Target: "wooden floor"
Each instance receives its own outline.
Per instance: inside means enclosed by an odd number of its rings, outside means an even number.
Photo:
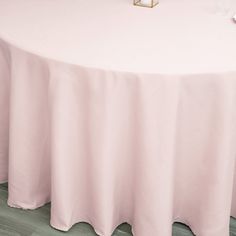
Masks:
[[[8,207],[6,202],[8,193],[7,190],[7,184],[2,184],[4,185],[0,185],[0,236],[97,236],[91,226],[85,223],[76,224],[69,232],[64,233],[54,229],[49,225],[50,211],[50,203],[36,210],[30,211],[16,209]],[[186,225],[180,224],[175,223],[173,226],[173,236],[194,236]],[[112,236],[132,236],[130,226],[126,224],[121,224],[115,231]],[[230,236],[236,236],[236,220],[231,218]]]

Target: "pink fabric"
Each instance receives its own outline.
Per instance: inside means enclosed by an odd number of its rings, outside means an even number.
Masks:
[[[90,66],[81,66],[79,62],[85,54],[79,55],[73,63],[65,53],[67,49],[60,49],[60,40],[54,45],[60,54],[54,54],[53,49],[47,51],[54,36],[49,34],[46,42],[29,39],[32,35],[21,35],[16,28],[13,34],[10,18],[12,12],[19,14],[16,10],[23,6],[16,4],[32,4],[32,17],[35,10],[33,3],[38,1],[0,1],[0,19],[5,19],[5,23],[0,22],[3,36],[0,45],[0,182],[9,181],[9,194],[8,205],[32,210],[51,200],[51,225],[58,229],[67,231],[73,224],[82,221],[90,222],[100,236],[110,236],[117,225],[123,222],[132,224],[134,236],[171,236],[173,221],[179,221],[188,224],[197,236],[229,236],[229,215],[236,216],[236,173],[235,168],[236,150],[236,74],[235,45],[225,45],[225,52],[221,47],[218,53],[223,52],[225,57],[213,60],[216,54],[206,53],[206,57],[211,56],[208,68],[199,58],[192,55],[186,73],[182,73],[186,59],[181,58],[179,66],[173,64],[173,70],[168,70],[168,63],[162,62],[161,73],[157,73],[154,60],[148,61],[144,66],[143,61],[136,61],[137,65],[142,65],[134,70],[135,62],[131,61],[131,70],[125,70],[123,62],[111,57],[112,69],[109,67],[106,52],[100,62],[92,61]],[[231,22],[222,17],[225,32],[222,36],[228,43],[236,39],[236,34]],[[22,31],[32,29],[32,22],[24,21]],[[42,6],[35,4],[39,12],[43,5],[53,3],[44,0]],[[13,44],[18,40],[12,36],[19,33],[19,44]],[[134,8],[139,12],[137,16],[143,11],[146,18],[146,10]],[[121,1],[119,8],[129,5]],[[144,47],[145,52],[149,52],[149,47]],[[217,46],[218,39],[212,43]],[[36,52],[41,47],[41,54]],[[157,10],[149,11],[151,15]],[[64,63],[61,56],[65,57]],[[182,3],[187,1],[178,0]],[[216,20],[220,22],[217,15]]]

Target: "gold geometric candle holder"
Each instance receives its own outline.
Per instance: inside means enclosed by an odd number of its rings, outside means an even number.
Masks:
[[[145,7],[152,8],[154,7],[159,3],[158,0],[134,0],[133,4],[136,6]]]

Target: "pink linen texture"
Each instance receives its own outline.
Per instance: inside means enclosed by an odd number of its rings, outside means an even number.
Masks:
[[[47,59],[19,49],[0,40],[0,182],[9,181],[9,195],[8,204],[13,207],[28,209],[34,209],[51,201],[51,226],[67,232],[75,223],[82,221],[89,222],[100,236],[111,236],[114,228],[123,222],[131,223],[134,236],[172,236],[172,222],[178,221],[188,224],[196,236],[229,236],[229,215],[236,216],[236,178],[235,174],[236,146],[236,72],[211,74],[167,75],[132,73],[87,68]]]

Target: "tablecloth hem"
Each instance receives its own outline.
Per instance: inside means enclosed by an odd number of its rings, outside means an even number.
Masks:
[[[37,204],[33,205],[29,205],[22,203],[15,203],[9,199],[8,199],[7,203],[9,207],[18,209],[27,210],[35,210],[46,205],[47,204],[51,202],[49,201],[42,202],[36,205]]]
[[[91,221],[84,218],[79,219],[81,220],[77,220],[72,223],[68,226],[63,226],[59,225],[51,220],[50,223],[51,227],[52,227],[57,230],[65,232],[67,232],[75,225],[79,223],[86,223],[90,224],[93,228],[97,235],[102,236],[111,236],[115,229],[120,225],[124,223],[127,223],[131,225],[133,235],[137,235],[135,233],[135,229],[134,224],[131,223],[125,220],[120,222],[116,224],[113,225],[115,226],[110,228],[114,229],[109,233],[104,233],[96,228],[94,224]],[[10,200],[8,200],[8,206],[12,208],[27,210],[34,210],[39,208],[49,203],[51,202],[49,202],[41,203],[35,206],[28,206],[24,204],[17,203],[17,204],[14,203]],[[189,221],[185,219],[180,217],[176,217],[172,222],[172,224],[176,223],[180,223],[184,224],[189,227],[193,234],[197,236],[201,234],[197,233],[199,232]],[[231,217],[235,218],[236,217],[232,215],[229,217]]]

